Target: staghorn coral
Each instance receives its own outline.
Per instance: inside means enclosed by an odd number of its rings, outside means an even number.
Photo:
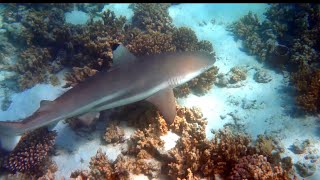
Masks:
[[[164,33],[168,33],[172,31],[173,28],[172,21],[171,17],[169,16],[168,9],[170,5],[171,4],[165,3],[136,3],[131,5],[132,10],[133,8],[134,14],[132,18],[132,24],[140,29],[144,31],[155,31]]]
[[[39,129],[29,133],[23,136],[14,150],[4,157],[0,166],[13,172],[22,172],[28,175],[42,176],[46,172],[43,170],[43,166],[48,156],[48,154],[53,148],[57,134],[55,131],[49,131],[46,129]]]
[[[124,130],[118,126],[114,123],[110,123],[110,124],[106,129],[105,136],[104,134],[103,138],[107,143],[122,143],[124,140]]]
[[[287,176],[285,171],[279,166],[272,167],[270,163],[266,160],[268,159],[262,155],[255,154],[253,155],[249,155],[242,158],[241,158],[233,168],[231,173],[228,179],[236,180],[241,179],[252,179],[256,180],[260,179],[271,180],[286,180],[290,179]]]

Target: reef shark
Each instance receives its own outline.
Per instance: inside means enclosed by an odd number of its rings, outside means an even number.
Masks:
[[[51,125],[68,118],[82,115],[89,112],[97,112],[125,105],[139,101],[146,100],[155,105],[168,124],[172,123],[176,115],[176,104],[173,92],[173,88],[185,83],[196,77],[210,68],[214,65],[215,59],[213,54],[202,52],[189,52],[169,53],[145,57],[137,58],[126,49],[123,45],[119,45],[113,53],[114,65],[109,71],[102,71],[80,83],[64,93],[53,101],[48,101],[44,100],[40,102],[40,108],[27,118],[13,122],[4,121],[0,123],[0,137],[2,148],[9,150],[13,150],[19,139],[14,137],[20,136],[24,133],[42,127]]]

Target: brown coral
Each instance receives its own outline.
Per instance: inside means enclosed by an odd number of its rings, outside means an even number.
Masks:
[[[12,68],[19,74],[18,81],[18,82],[20,90],[25,90],[23,89],[29,88],[35,85],[36,83],[47,82],[48,78],[47,74],[45,74],[49,71],[50,73],[50,59],[52,58],[50,52],[48,48],[43,48],[31,47],[23,51],[20,55],[20,61]]]
[[[91,159],[89,167],[90,167],[90,176],[94,178],[95,179],[115,179],[114,175],[113,174],[112,164],[110,162],[107,158],[105,153],[102,152],[100,148],[97,152],[97,154],[93,157]]]
[[[247,75],[247,71],[244,67],[240,67],[236,66],[238,67],[233,67],[231,70],[231,74],[229,82],[232,83],[236,83],[240,81],[246,80]]]
[[[198,41],[197,37],[195,33],[191,28],[185,27],[181,27],[179,28],[174,30],[172,36],[172,42],[176,47],[177,51],[195,51],[198,47],[197,45]],[[200,46],[202,45],[200,44],[199,44]]]
[[[89,77],[90,77],[96,74],[98,71],[94,69],[89,68],[88,66],[84,66],[83,68],[75,67],[73,67],[71,72],[66,73],[65,76],[66,84],[64,86],[65,88],[69,87],[73,87],[79,83],[83,81]]]
[[[110,124],[106,129],[105,136],[104,134],[103,138],[107,143],[120,143],[124,141],[124,130],[115,124],[114,123],[110,123]]]
[[[298,95],[296,99],[298,104],[305,110],[308,112],[319,112],[320,102],[320,83],[319,85],[320,77],[320,70],[318,69],[312,69],[305,65],[301,65],[301,67],[299,71],[295,73],[292,74],[292,79],[298,92]]]
[[[135,34],[132,35],[137,35],[129,42],[128,43],[127,48],[136,56],[141,56],[158,54],[166,52],[173,52],[177,49],[176,48],[171,42],[172,42],[172,36],[169,34],[167,34],[159,32],[151,32],[147,33],[137,32],[131,32]]]
[[[268,161],[267,162],[267,158],[262,155],[260,155],[254,154],[253,156],[249,155],[244,157],[240,159],[234,167],[228,179],[236,180],[245,179],[252,179],[256,180],[260,179],[271,180],[286,180],[290,179],[287,176],[285,171],[279,166],[272,167]]]
[[[3,161],[1,164],[1,166],[11,171],[16,172],[22,172],[27,173],[33,175],[38,175],[42,173],[40,169],[43,164],[48,156],[49,151],[51,151],[55,142],[55,138],[58,134],[54,131],[49,131],[46,129],[40,129],[33,132],[27,134],[22,137],[19,143],[14,150],[4,157]]]
[[[141,30],[152,31],[156,31],[166,33],[171,32],[173,27],[171,17],[169,16],[168,9],[170,5],[171,4],[163,3],[138,3],[136,4],[132,4],[131,6],[134,12],[134,16],[132,18],[132,24],[136,27],[140,28]]]

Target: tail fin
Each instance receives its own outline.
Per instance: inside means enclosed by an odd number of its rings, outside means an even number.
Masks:
[[[20,139],[21,136],[20,132],[21,122],[0,122],[0,142],[1,148],[8,151],[12,151],[18,143]]]

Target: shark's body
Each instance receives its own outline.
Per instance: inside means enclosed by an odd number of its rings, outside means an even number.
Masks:
[[[105,110],[143,100],[147,100],[157,106],[167,122],[171,123],[176,115],[175,104],[172,88],[184,83],[199,75],[203,72],[212,67],[214,63],[212,56],[205,55],[202,53],[176,53],[143,58],[138,60],[133,57],[128,51],[124,49],[125,54],[118,57],[119,61],[125,61],[125,63],[119,64],[111,70],[104,72],[100,72],[69,90],[55,100],[47,102],[42,102],[40,108],[33,114],[22,121],[14,122],[0,122],[0,134],[2,139],[20,135],[26,132],[34,129],[52,124],[64,119],[84,114],[88,112]]]

